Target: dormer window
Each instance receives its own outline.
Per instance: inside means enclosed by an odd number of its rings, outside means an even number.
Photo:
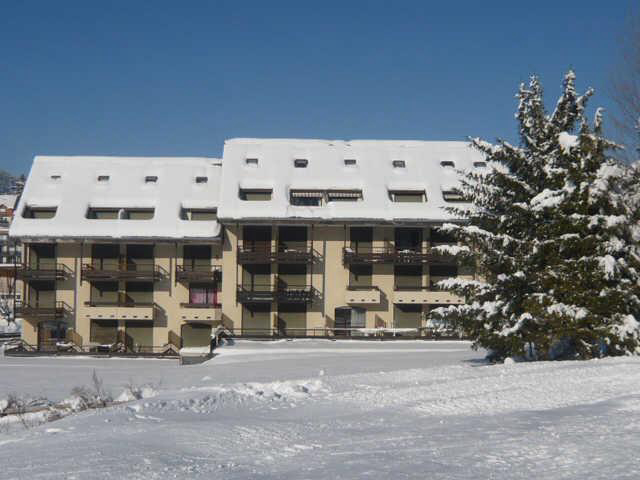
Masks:
[[[270,201],[272,197],[272,189],[242,189],[242,187],[239,191],[239,196],[241,200],[248,201]]]
[[[465,200],[464,196],[462,194],[459,190],[455,189],[450,189],[448,190],[444,190],[442,193],[443,199],[448,202],[464,202]]]
[[[290,201],[291,205],[298,206],[321,206],[324,195],[323,191],[309,190],[292,190],[290,193]]]
[[[482,168],[486,167],[486,163],[482,161],[477,161],[472,163],[475,168]]]
[[[426,201],[426,195],[424,190],[395,190],[393,191],[389,191],[389,197],[392,202],[401,203],[422,203]]]
[[[23,218],[34,219],[50,219],[55,216],[57,211],[57,207],[35,207],[25,206],[23,213]]]
[[[123,220],[151,220],[154,216],[154,208],[111,208],[89,207],[86,217],[89,219],[102,220],[114,220],[118,219]]]
[[[183,220],[200,221],[213,221],[217,220],[217,209],[213,208],[209,209],[187,209],[183,208],[181,212],[181,217]]]
[[[107,182],[110,180],[110,176],[108,175],[100,175],[97,177],[97,181],[100,182]]]
[[[393,160],[392,163],[393,167],[396,168],[406,168],[406,164],[404,160]]]
[[[308,165],[308,160],[306,159],[295,159],[294,162],[294,167],[297,168],[306,168]]]
[[[246,158],[245,162],[247,166],[252,166],[257,167],[258,165],[258,158]]]
[[[455,163],[452,161],[441,161],[440,163],[441,167],[446,168],[455,168]]]
[[[337,190],[333,191],[327,191],[327,198],[329,202],[353,202],[357,201],[362,200],[363,196],[362,194],[362,190]]]
[[[196,176],[195,179],[195,183],[198,184],[203,184],[208,182],[208,177],[206,176]]]
[[[156,183],[158,179],[158,177],[154,175],[149,175],[151,176],[145,176],[145,183]]]
[[[344,165],[347,166],[355,166],[357,162],[356,163],[356,159],[344,159]]]

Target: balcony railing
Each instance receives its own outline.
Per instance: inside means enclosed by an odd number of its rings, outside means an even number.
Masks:
[[[17,275],[18,279],[26,281],[33,280],[63,280],[72,274],[72,270],[63,264],[52,262],[40,262],[33,264],[21,264],[17,265]]]
[[[191,282],[189,281],[207,282],[220,281],[222,271],[220,266],[214,265],[176,265],[176,278],[178,281]]]
[[[238,264],[266,263],[286,263],[305,264],[312,263],[314,255],[312,249],[309,245],[293,246],[289,246],[281,244],[276,247],[272,247],[271,243],[247,243],[239,246],[238,251]]]
[[[285,303],[308,303],[312,301],[315,295],[315,289],[309,285],[284,286],[281,284],[276,283],[276,285],[263,285],[241,286],[237,286],[237,301],[240,303],[249,303],[270,302],[275,301]]]
[[[431,252],[423,252],[419,249],[411,248],[377,247],[372,247],[364,249],[353,249],[346,246],[343,250],[343,262],[345,265],[356,264],[385,264],[408,265],[435,264],[451,264],[455,263],[454,257]]]
[[[16,317],[28,317],[46,319],[54,319],[64,317],[65,311],[69,311],[68,305],[62,301],[58,301],[54,302],[49,302],[42,304],[38,304],[20,303],[15,306],[15,313]]]
[[[126,280],[158,281],[167,275],[166,271],[158,265],[148,264],[123,263],[116,265],[111,264],[107,265],[83,264],[82,269],[82,280],[93,281]]]

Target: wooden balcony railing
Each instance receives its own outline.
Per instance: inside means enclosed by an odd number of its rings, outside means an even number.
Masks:
[[[266,263],[286,263],[305,264],[312,263],[314,255],[312,248],[308,245],[303,245],[294,247],[281,244],[276,247],[272,247],[270,243],[249,243],[245,244],[241,244],[238,249],[238,264]]]
[[[220,266],[214,265],[176,265],[176,277],[177,281],[190,282],[190,281],[207,282],[219,281],[221,279],[222,271]]]
[[[15,310],[16,317],[26,317],[46,319],[54,319],[63,317],[66,311],[70,310],[69,306],[64,301],[57,301],[55,302],[50,302],[39,304],[20,303],[16,305]]]
[[[241,286],[237,286],[237,301],[240,303],[249,303],[270,302],[275,301],[285,303],[309,303],[313,300],[316,291],[312,286],[307,285],[284,286],[277,283],[274,285],[263,285]]]
[[[82,269],[82,281],[92,281],[127,280],[158,281],[167,275],[167,271],[158,265],[148,264],[122,263],[124,264],[113,265],[83,264]]]
[[[41,263],[29,264],[21,264],[17,265],[17,275],[18,279],[26,281],[35,280],[62,280],[72,275],[72,270],[65,265],[53,262],[39,262]]]

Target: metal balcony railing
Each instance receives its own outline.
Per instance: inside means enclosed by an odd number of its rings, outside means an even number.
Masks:
[[[354,264],[384,264],[407,265],[436,264],[455,264],[455,259],[450,256],[428,251],[424,252],[416,248],[409,248],[387,246],[383,247],[370,247],[359,249],[354,249],[346,246],[343,250],[343,264],[347,265]]]
[[[240,303],[249,303],[270,302],[275,301],[285,303],[308,303],[312,301],[315,295],[315,289],[310,285],[288,285],[286,286],[278,282],[274,285],[239,285],[237,288],[237,301]]]
[[[307,264],[313,262],[314,254],[312,248],[308,245],[294,245],[280,244],[276,247],[272,247],[270,242],[251,242],[247,243],[242,243],[238,248],[238,264],[266,263],[284,263]]]
[[[166,270],[155,264],[137,263],[103,264],[96,263],[91,264],[83,264],[82,269],[82,281],[93,281],[126,280],[158,281],[167,275]]]
[[[38,262],[30,264],[21,264],[17,265],[17,278],[24,281],[37,280],[63,280],[73,274],[72,270],[65,265],[53,261],[49,262]]]
[[[190,282],[190,281],[207,282],[220,281],[222,274],[222,270],[220,266],[214,265],[176,265],[176,277],[177,281]]]
[[[65,313],[70,310],[69,306],[63,301],[54,301],[56,302],[36,303],[32,304],[28,303],[18,303],[15,307],[15,313],[16,317],[27,317],[45,319],[54,319],[63,317]]]

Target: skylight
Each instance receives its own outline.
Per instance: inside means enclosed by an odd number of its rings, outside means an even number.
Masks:
[[[473,163],[473,166],[477,168],[482,168],[486,167],[486,163],[482,161],[477,161]]]
[[[355,166],[357,162],[356,163],[356,159],[344,159],[344,165],[347,166]]]
[[[156,176],[145,176],[145,183],[156,183],[158,179],[158,177]]]
[[[396,168],[406,168],[406,164],[404,160],[393,160],[392,163],[393,167]]]
[[[204,176],[196,176],[195,179],[195,183],[200,184],[207,183],[208,181],[208,177]]]
[[[245,163],[249,166],[258,166],[258,158],[246,158]]]
[[[440,164],[442,167],[449,168],[455,168],[455,163],[452,161],[441,161]]]
[[[110,176],[108,175],[99,175],[97,178],[98,182],[108,182],[110,180]]]
[[[295,159],[294,162],[294,167],[297,168],[306,168],[308,165],[308,160],[306,159]]]

